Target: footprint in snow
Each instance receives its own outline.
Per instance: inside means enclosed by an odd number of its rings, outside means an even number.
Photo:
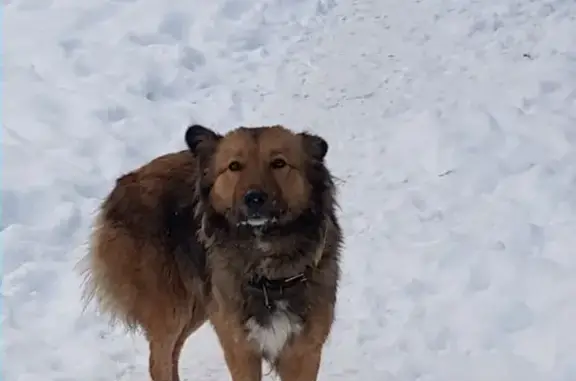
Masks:
[[[130,33],[128,38],[132,42],[138,45],[146,46],[153,45],[169,45],[187,41],[188,37],[189,29],[193,22],[190,15],[176,12],[168,12],[159,23],[155,33]]]
[[[180,41],[186,40],[190,26],[191,26],[192,22],[189,15],[177,12],[170,12],[165,15],[159,24],[157,30],[159,34],[171,37],[173,40]]]
[[[181,49],[180,53],[180,57],[179,59],[181,66],[191,71],[194,71],[206,64],[206,59],[204,54],[200,51],[192,47],[185,46]]]
[[[74,25],[77,30],[83,30],[91,27],[102,22],[112,19],[119,7],[113,3],[104,3],[97,7],[88,8],[84,11],[78,16]]]
[[[228,42],[231,48],[236,51],[254,51],[264,47],[267,42],[267,38],[264,34],[255,31],[247,32],[244,36],[240,36],[237,38],[231,37]]]
[[[534,319],[532,309],[522,302],[515,302],[517,303],[512,303],[500,314],[499,319],[501,329],[508,333],[514,333],[529,328],[532,324]]]
[[[70,57],[71,56],[78,50],[82,47],[82,41],[76,38],[70,38],[68,37],[61,40],[60,39],[59,45],[62,49],[66,57]]]
[[[120,105],[112,105],[103,109],[99,109],[95,111],[95,116],[101,121],[106,124],[109,123],[115,123],[124,120],[128,116],[128,112],[126,108]]]
[[[230,0],[225,2],[220,11],[220,15],[227,19],[234,20],[238,20],[253,6],[253,2],[245,0],[241,1],[235,0]]]

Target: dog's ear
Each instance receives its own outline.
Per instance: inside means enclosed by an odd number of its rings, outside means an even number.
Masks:
[[[212,152],[215,148],[218,142],[223,137],[212,130],[201,125],[196,124],[188,127],[185,134],[185,140],[189,150],[195,155],[199,156],[203,156]]]
[[[313,158],[319,161],[323,161],[328,151],[329,146],[326,140],[319,136],[307,132],[303,132],[299,134],[301,136],[302,140],[303,147],[305,152]]]

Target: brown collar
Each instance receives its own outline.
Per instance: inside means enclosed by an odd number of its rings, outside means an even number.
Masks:
[[[270,279],[263,276],[254,276],[248,283],[248,291],[253,294],[262,295],[265,307],[271,311],[274,307],[273,301],[285,298],[289,294],[293,292],[296,286],[306,283],[309,280],[305,272],[286,278]]]

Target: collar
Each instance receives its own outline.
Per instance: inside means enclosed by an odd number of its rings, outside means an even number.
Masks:
[[[275,300],[281,299],[292,292],[297,286],[305,284],[308,280],[308,278],[305,272],[289,277],[285,278],[270,279],[263,276],[254,276],[247,284],[249,292],[262,295],[265,307],[269,310],[273,310],[274,306],[272,302]]]

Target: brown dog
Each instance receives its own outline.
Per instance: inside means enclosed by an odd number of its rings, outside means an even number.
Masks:
[[[92,239],[90,252],[86,258],[86,303],[95,296],[101,309],[133,329],[142,328],[150,344],[149,370],[153,381],[179,381],[178,364],[181,350],[187,338],[208,320],[218,336],[233,381],[261,381],[263,358],[275,369],[283,381],[312,381],[317,379],[322,349],[331,329],[340,274],[339,263],[342,235],[335,211],[335,189],[331,174],[323,162],[329,146],[323,138],[307,133],[295,133],[281,126],[236,129],[222,136],[202,126],[195,125],[188,128],[185,137],[189,150],[162,156],[121,177],[102,205]]]

